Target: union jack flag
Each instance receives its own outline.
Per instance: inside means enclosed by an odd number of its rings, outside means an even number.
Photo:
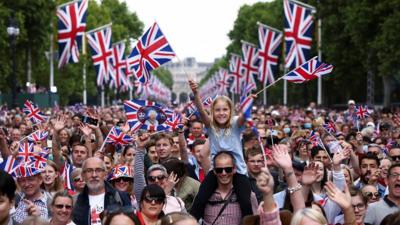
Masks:
[[[15,169],[17,168],[20,163],[21,162],[14,157],[15,156],[10,155],[1,163],[0,164],[0,170],[2,170],[10,174],[12,174]]]
[[[157,23],[154,23],[143,35],[138,41],[136,46],[133,48],[128,60],[129,67],[133,69],[138,80],[143,83],[147,83],[151,71],[157,68],[161,65],[171,60],[175,55],[175,54],[168,42],[166,38],[159,27]]]
[[[319,146],[324,147],[323,144],[322,140],[321,139],[317,133],[313,131],[312,130],[310,134],[308,139],[311,143],[313,148],[314,147]]]
[[[49,133],[47,132],[49,131],[40,130],[38,130],[32,133],[27,137],[30,142],[36,142],[43,141],[47,139]]]
[[[50,150],[46,148],[44,150],[39,153],[35,153],[34,156],[34,160],[28,162],[28,164],[32,164],[34,167],[44,169],[44,168],[47,164],[47,160],[50,153]]]
[[[356,112],[357,118],[362,119],[366,119],[364,118],[369,117],[369,113],[368,108],[369,107],[365,106],[364,107],[360,105],[361,106],[356,107]]]
[[[113,126],[115,127],[112,127],[105,141],[106,141],[106,143],[114,145],[118,145],[122,146],[127,145],[131,142],[133,142],[133,138],[130,136],[122,132],[120,128]]]
[[[246,118],[250,118],[251,116],[251,109],[253,102],[253,97],[249,96],[242,96],[240,102],[240,109],[246,116]]]
[[[116,179],[120,177],[129,177],[133,178],[132,167],[124,165],[116,165],[116,166],[112,168],[110,180]]]
[[[333,66],[329,64],[323,63],[317,60],[317,57],[314,57],[300,66],[285,75],[284,75],[283,79],[290,81],[288,82],[299,83],[303,83],[303,82],[312,80],[327,74],[331,73],[333,69]]]
[[[168,118],[166,122],[165,122],[168,127],[172,130],[176,130],[176,129],[180,128],[182,127],[179,127],[183,125],[181,119],[181,115],[178,113],[174,112],[171,117]]]
[[[190,102],[186,107],[187,112],[188,110],[188,114],[187,118],[189,118],[193,115],[198,113],[198,110],[194,103],[195,102]],[[202,103],[204,104],[202,105],[206,107],[211,105],[213,101],[213,98],[209,97],[208,97],[204,99]]]
[[[19,178],[24,177],[28,177],[36,175],[41,173],[42,172],[42,168],[35,167],[35,165],[33,164],[26,164],[22,163],[15,169],[12,175],[15,177]]]
[[[246,96],[251,93],[252,90],[256,88],[256,85],[254,84],[249,84],[245,86],[243,86],[243,90],[242,91],[241,96]]]
[[[136,131],[140,128],[155,131],[160,131],[168,128],[163,124],[158,124],[157,126],[153,126],[149,124],[145,124],[147,119],[144,110],[147,107],[152,107],[157,109],[161,113],[156,116],[161,118],[159,119],[165,121],[172,112],[161,105],[151,101],[143,100],[138,100],[134,99],[134,100],[124,102],[124,108],[126,113],[127,121],[132,131]]]
[[[334,122],[332,121],[328,121],[328,122],[323,124],[323,128],[328,132],[332,134],[335,134],[336,132],[336,126]]]
[[[59,56],[59,61],[58,68],[63,67],[67,63],[74,63],[78,62],[79,58],[79,48],[81,47],[84,33],[86,28],[86,20],[88,4],[88,0],[83,0],[79,1],[73,1],[66,4],[62,5],[57,8],[58,26],[58,34]]]
[[[259,47],[258,56],[260,65],[258,71],[259,75],[259,79],[264,85],[273,83],[275,80],[274,75],[277,70],[278,59],[280,54],[280,46],[282,37],[282,33],[263,24],[259,24],[258,32],[259,36]]]
[[[24,104],[24,106],[23,110],[29,120],[34,124],[38,124],[46,121],[47,117],[40,111],[39,107],[32,102],[28,100],[26,100]]]
[[[62,172],[61,176],[64,181],[64,186],[69,190],[74,190],[74,188],[71,181],[71,177],[70,176],[73,171],[73,166],[67,161],[65,161],[64,166],[63,172]]]
[[[242,61],[240,56],[235,54],[231,54],[231,57],[229,67],[230,76],[233,77],[233,82],[231,87],[231,91],[237,94],[240,94],[242,81],[242,70],[241,72],[242,65]]]
[[[112,57],[113,73],[111,73],[111,77],[110,86],[114,86],[117,88],[115,89],[120,89],[121,86],[124,86],[127,82],[126,83],[127,78],[126,74],[127,64],[125,58],[125,45],[124,41],[120,41],[122,42],[114,43],[112,46]]]
[[[99,28],[93,31],[89,31],[87,34],[88,41],[91,51],[93,64],[95,68],[97,75],[97,86],[101,86],[109,80],[109,76],[112,72],[112,67],[113,53],[111,45],[112,39],[111,41],[112,32],[110,24],[105,26],[106,27]]]
[[[34,143],[25,142],[24,143],[20,143],[19,146],[18,152],[16,158],[19,161],[27,163],[27,162],[34,161],[35,159],[35,154],[33,150]]]
[[[252,84],[256,84],[254,78],[254,76],[258,77],[258,52],[257,47],[249,43],[242,41],[242,46],[243,58],[242,65],[241,70],[242,68],[243,74],[244,84],[247,85]]]
[[[284,12],[285,16],[284,23],[284,31],[286,48],[285,67],[290,68],[296,67],[302,64],[307,60],[309,56],[312,43],[313,23],[313,16],[312,14],[315,10],[315,8],[310,6],[308,7],[300,6],[297,2],[288,0],[284,0]]]
[[[228,71],[224,69],[220,69],[218,73],[219,78],[220,78],[218,82],[219,87],[218,92],[219,94],[224,95],[227,93],[227,87],[229,87],[229,83],[228,81],[229,77],[228,75]]]

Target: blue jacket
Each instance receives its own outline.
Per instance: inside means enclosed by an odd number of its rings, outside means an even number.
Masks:
[[[74,204],[72,215],[72,219],[75,224],[84,225],[90,225],[90,206],[89,204],[88,189],[86,185],[83,192],[79,194]],[[117,205],[121,206],[131,206],[130,198],[128,193],[119,191],[113,188],[111,184],[105,181],[105,189],[104,208],[106,211],[109,206]]]

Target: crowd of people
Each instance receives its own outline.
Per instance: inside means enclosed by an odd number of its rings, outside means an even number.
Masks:
[[[391,225],[400,224],[400,117],[397,109],[371,109],[362,116],[358,115],[355,101],[349,100],[347,110],[337,110],[317,107],[313,102],[306,108],[254,105],[250,117],[241,112],[227,96],[217,96],[208,108],[203,105],[195,82],[190,81],[197,113],[189,115],[179,108],[174,109],[182,114],[182,126],[176,126],[173,131],[131,130],[123,108],[118,106],[104,107],[84,107],[78,110],[69,107],[52,109],[47,121],[39,124],[32,124],[27,115],[19,108],[3,111],[0,120],[0,145],[2,165],[0,172],[0,224],[107,225],[111,224],[138,225],[174,224],[181,225],[237,225],[241,224],[284,225],[344,224],[349,225]],[[118,127],[134,140],[130,143],[115,146],[107,142],[108,133],[114,127]],[[48,150],[47,162],[35,165],[26,163],[12,164],[18,158],[38,160]],[[82,116],[93,118],[97,123],[85,123]],[[34,133],[36,138],[26,138]],[[10,164],[15,166],[10,173]]]

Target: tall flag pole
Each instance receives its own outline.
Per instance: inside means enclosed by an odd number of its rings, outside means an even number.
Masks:
[[[280,49],[282,38],[282,32],[276,29],[258,22],[257,21],[258,26],[259,44],[258,59],[259,57],[259,79],[263,84],[265,86],[274,82],[275,80],[274,75],[277,71],[278,67],[278,61],[280,53]],[[264,105],[268,104],[267,103],[266,94],[266,90],[264,90]]]
[[[58,27],[58,34],[59,56],[59,61],[58,68],[62,68],[65,64],[70,63],[75,63],[79,61],[79,49],[82,43],[82,39],[84,38],[84,33],[86,29],[86,21],[88,4],[88,0],[80,0],[78,1],[74,1],[63,4],[57,7]]]
[[[322,60],[322,21],[320,16],[319,15],[317,20],[318,26],[318,43],[317,41],[318,49],[318,58],[321,62]],[[322,79],[320,76],[318,79],[317,100],[317,105],[322,105]],[[318,1],[317,1],[319,5],[319,0]]]
[[[104,95],[104,85],[109,79],[110,75],[112,72],[112,60],[113,56],[111,44],[112,42],[111,38],[112,34],[111,27],[112,23],[105,25],[90,31],[86,33],[91,51],[92,55],[93,66],[94,64],[97,74],[97,86],[101,88],[101,105],[103,108],[105,104]]]
[[[255,75],[257,78],[258,74],[258,50],[256,46],[255,45],[248,42],[242,40],[242,48],[243,58],[242,65],[241,69],[243,70],[243,80],[245,85],[256,84],[256,83],[254,79]]]
[[[176,55],[167,40],[165,36],[161,30],[156,22],[139,38],[136,46],[133,49],[128,58],[128,64],[129,68],[135,72],[136,78],[141,82],[146,84],[149,79],[151,71],[157,68],[161,65],[168,62],[173,59]]]
[[[285,69],[293,68],[301,65],[308,60],[310,53],[312,43],[313,23],[313,13],[315,13],[315,7],[308,5],[298,1],[292,0],[283,0],[284,8],[284,24],[285,46]],[[287,84],[285,80],[284,89],[284,105],[288,104],[287,103]]]

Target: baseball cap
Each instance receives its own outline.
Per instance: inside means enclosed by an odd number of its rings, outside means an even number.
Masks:
[[[348,103],[348,105],[352,104],[355,105],[355,101],[353,100],[349,100]]]

